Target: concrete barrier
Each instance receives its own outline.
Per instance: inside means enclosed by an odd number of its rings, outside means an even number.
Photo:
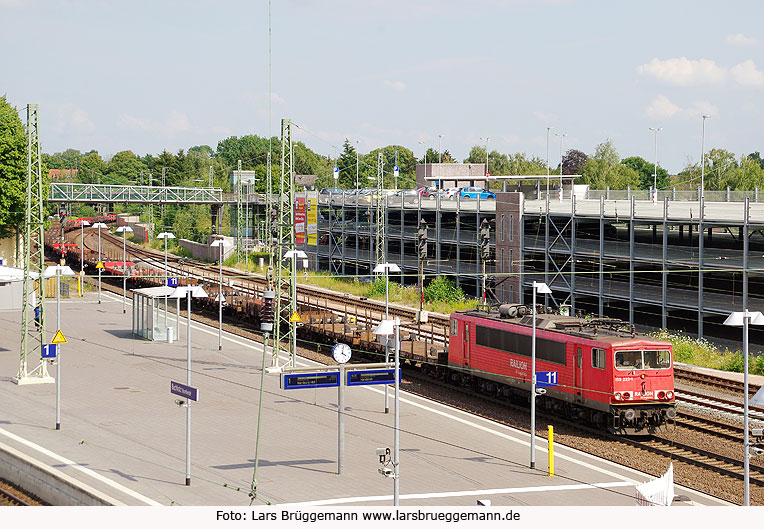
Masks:
[[[56,506],[104,506],[111,505],[122,506],[127,505],[109,496],[78,480],[7,445],[0,443],[0,478],[17,485],[46,503]]]
[[[184,239],[179,239],[178,244],[182,247],[190,251],[193,257],[195,258],[217,263],[219,258],[220,252],[219,247],[212,247],[207,244],[197,242]],[[224,246],[223,257],[224,261],[234,254],[235,248],[232,238],[226,236],[225,240],[230,245]],[[220,238],[216,236],[215,238]]]

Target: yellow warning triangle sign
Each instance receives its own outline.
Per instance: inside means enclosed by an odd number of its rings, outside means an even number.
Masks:
[[[105,268],[103,262],[99,261],[96,266],[96,269],[103,269]]]
[[[53,344],[58,344],[67,343],[67,341],[60,329],[58,329],[52,341],[50,342]]]
[[[300,322],[301,320],[298,313],[296,312],[294,312],[291,317],[290,320],[290,322]]]

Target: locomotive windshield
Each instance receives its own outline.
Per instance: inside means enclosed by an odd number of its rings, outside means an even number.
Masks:
[[[617,351],[615,354],[615,365],[617,370],[648,369],[666,369],[671,367],[671,355],[669,350],[645,350],[643,351]]]

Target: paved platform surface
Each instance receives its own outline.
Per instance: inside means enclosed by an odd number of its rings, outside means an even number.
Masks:
[[[173,344],[148,342],[131,336],[131,312],[122,315],[121,298],[106,293],[100,306],[93,293],[80,300],[62,301],[62,329],[69,342],[63,347],[61,430],[55,431],[55,384],[17,386],[10,381],[18,370],[20,314],[0,312],[0,441],[39,459],[129,505],[248,505],[253,472],[262,353],[260,344],[225,334],[222,353],[217,348],[217,329],[198,324],[192,324],[192,385],[199,388],[200,400],[192,405],[192,484],[185,487],[185,409],[179,408],[169,390],[171,380],[186,383],[186,325],[181,317],[181,339]],[[536,453],[537,469],[529,470],[529,435],[405,393],[401,400],[401,505],[474,505],[479,498],[491,499],[493,505],[634,506],[634,484],[650,480],[648,476],[557,445],[554,477],[548,477],[545,441],[540,441]],[[393,412],[385,415],[382,389],[376,386],[346,387],[345,462],[343,475],[337,475],[337,388],[281,391],[277,376],[266,376],[256,504],[376,506],[392,505],[393,481],[380,476],[375,448],[393,446]],[[724,502],[677,487],[677,494],[685,494],[698,504],[716,505]],[[55,300],[48,305],[50,337],[55,331]]]

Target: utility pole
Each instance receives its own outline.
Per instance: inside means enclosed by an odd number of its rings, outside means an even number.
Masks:
[[[378,154],[377,167],[376,220],[375,255],[375,266],[387,261],[384,250],[385,244],[385,226],[384,217],[385,211],[384,207],[385,203],[385,197],[383,194],[383,172],[384,164],[382,150]]]
[[[291,119],[282,119],[281,136],[281,164],[277,218],[278,238],[272,258],[275,274],[275,304],[274,343],[272,358],[273,366],[278,367],[278,358],[280,343],[286,340],[290,356],[289,366],[294,366],[296,354],[296,322],[292,316],[297,314],[296,293],[296,257],[292,257],[289,262],[290,270],[286,271],[282,265],[286,253],[295,251],[294,212],[295,193],[294,182],[294,160],[292,126]],[[282,329],[288,329],[285,335]],[[285,305],[289,309],[284,311]]]
[[[482,303],[484,310],[487,306],[486,283],[487,276],[486,273],[486,264],[490,257],[490,224],[488,219],[483,219],[480,228],[480,243],[479,241],[481,255],[482,273]]]
[[[41,149],[39,136],[38,119],[38,104],[28,104],[27,109],[27,165],[26,188],[26,210],[23,235],[24,270],[20,357],[20,366],[18,374],[12,381],[19,385],[34,383],[53,383],[54,379],[48,374],[46,361],[42,359],[42,345],[47,343],[45,324],[45,285],[43,274],[45,265],[44,252],[44,223],[45,215],[44,206],[43,181],[41,167]],[[39,307],[39,316],[36,323],[30,318],[30,307]],[[34,353],[35,362],[40,361],[32,371],[28,369],[30,353]],[[39,280],[38,298],[35,294],[35,277]]]
[[[238,160],[237,169],[236,195],[237,199],[236,234],[236,248],[237,264],[241,261],[241,257],[243,249],[242,224],[244,224],[243,220],[242,199],[241,161],[242,160]]]

